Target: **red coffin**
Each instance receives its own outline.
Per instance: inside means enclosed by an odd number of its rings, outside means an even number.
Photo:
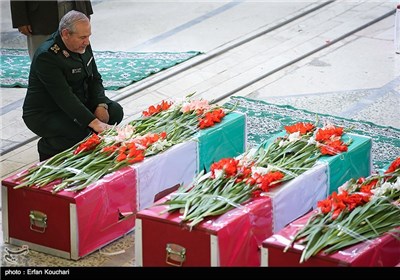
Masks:
[[[52,185],[41,188],[29,188],[13,189],[17,184],[13,176],[2,181],[3,225],[4,241],[16,245],[27,245],[31,249],[70,259],[77,259],[88,254],[132,230],[135,222],[134,215],[136,211],[136,188],[131,187],[136,178],[136,173],[133,168],[128,167],[116,172],[113,176],[108,176],[96,183],[77,193],[64,191],[55,194],[51,193]]]
[[[154,267],[171,266],[193,267],[228,266],[260,266],[260,248],[262,240],[272,234],[272,207],[271,198],[263,197],[245,204],[241,207],[233,209],[225,214],[200,223],[191,230],[182,223],[178,212],[159,214],[167,208],[163,206],[153,206],[140,211],[136,214],[135,241],[135,261],[138,266]],[[165,201],[165,197],[158,202]]]
[[[329,267],[333,266],[338,267],[392,267],[397,265],[400,261],[400,233],[396,237],[390,234],[385,234],[382,236],[366,242],[362,242],[341,250],[333,254],[328,255],[320,253],[310,258],[305,262],[300,264],[299,262],[303,247],[301,244],[296,243],[285,252],[283,250],[295,234],[299,228],[303,227],[313,212],[309,212],[308,214],[291,223],[280,231],[263,241],[262,246],[262,258],[261,265],[272,267],[296,267],[300,266],[309,267],[321,267],[319,266]]]

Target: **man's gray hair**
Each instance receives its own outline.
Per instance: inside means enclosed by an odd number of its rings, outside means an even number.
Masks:
[[[74,33],[76,30],[75,26],[77,22],[83,22],[90,21],[88,17],[85,14],[75,10],[71,10],[62,17],[59,24],[59,31],[61,34],[61,31],[65,29],[69,30],[70,33]]]

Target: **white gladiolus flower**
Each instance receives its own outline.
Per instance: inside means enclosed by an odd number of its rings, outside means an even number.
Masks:
[[[316,141],[314,137],[312,137],[308,139],[307,144],[310,145],[317,145],[318,142]]]
[[[161,139],[163,140],[158,140],[158,141],[152,144],[150,150],[153,151],[163,151],[166,147],[170,146],[170,143],[165,139]]]
[[[288,138],[289,142],[294,142],[300,140],[302,138],[300,132],[296,132],[289,134]]]
[[[250,169],[252,170],[252,174],[259,173],[257,174],[263,175],[268,173],[272,170],[271,169],[268,165],[268,167],[254,166]]]
[[[216,169],[214,170],[215,178],[215,179],[219,179],[224,177],[225,174],[223,170],[221,169]]]

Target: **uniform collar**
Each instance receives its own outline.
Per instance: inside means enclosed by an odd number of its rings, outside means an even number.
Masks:
[[[66,58],[74,58],[79,59],[79,56],[80,54],[70,51],[65,45],[63,41],[59,32],[60,31],[55,31],[57,32],[53,33],[54,43],[50,48],[50,50],[57,54],[59,53]]]

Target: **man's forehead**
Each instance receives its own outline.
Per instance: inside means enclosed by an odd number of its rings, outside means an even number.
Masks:
[[[74,33],[79,36],[90,36],[91,34],[91,26],[89,22],[78,22],[75,27],[75,31]]]

